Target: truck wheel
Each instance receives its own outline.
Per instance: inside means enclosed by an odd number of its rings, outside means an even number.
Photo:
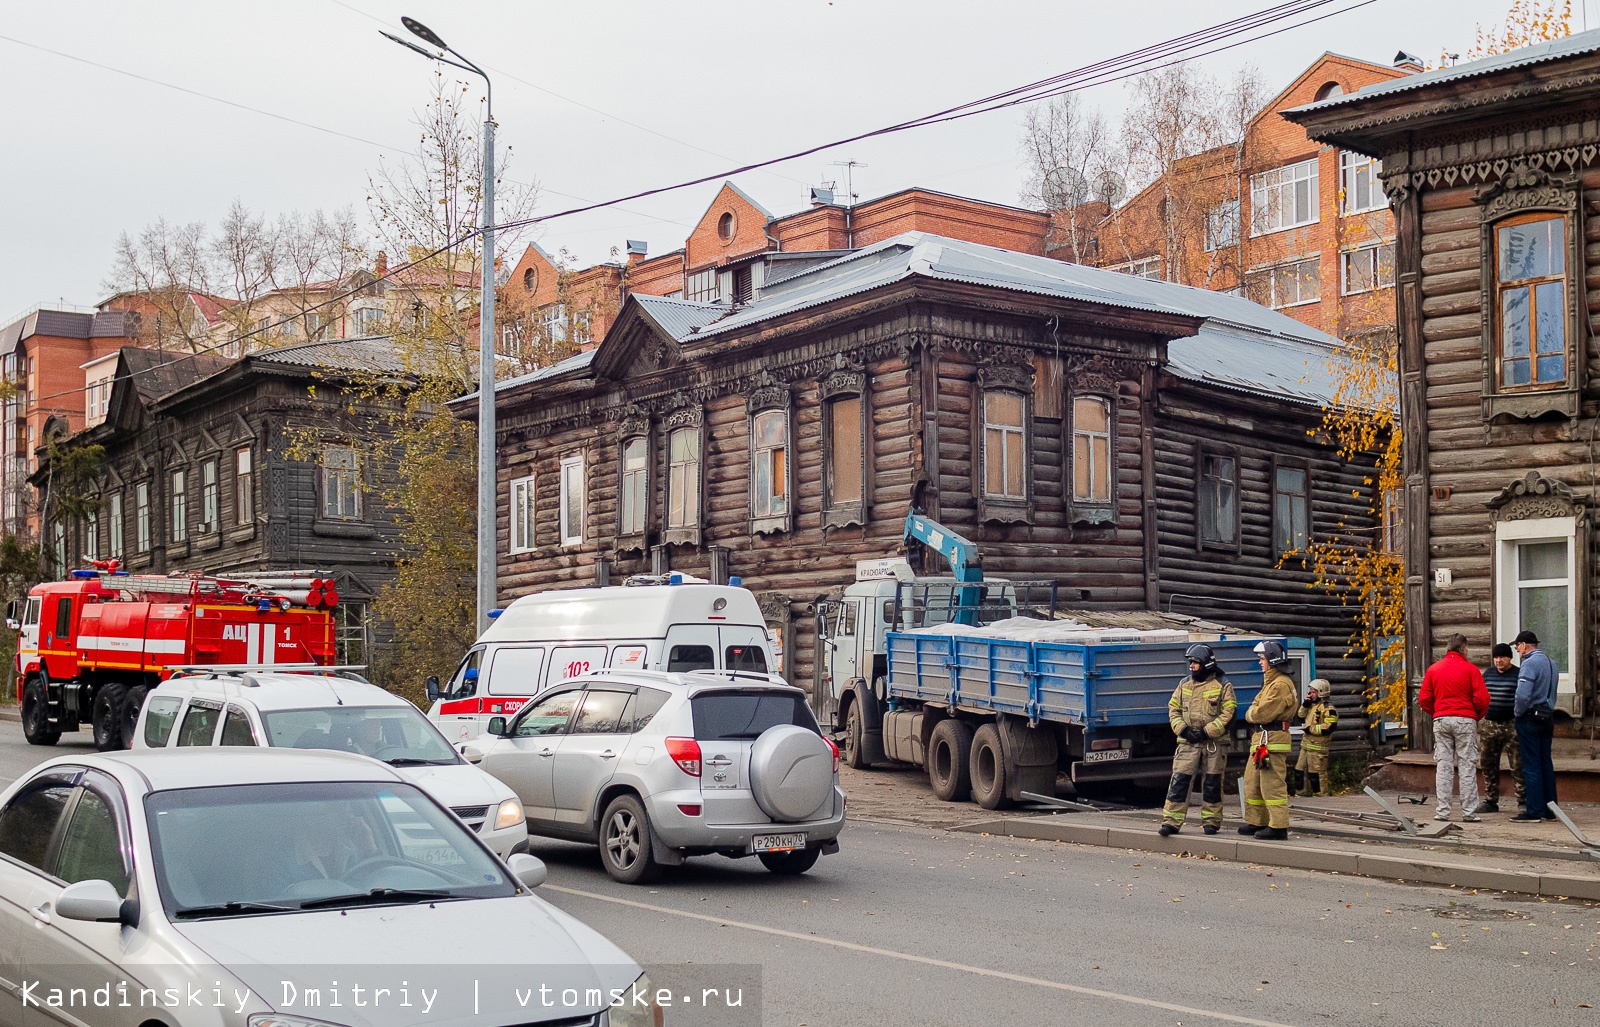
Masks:
[[[130,687],[124,700],[121,721],[121,737],[125,747],[132,748],[136,737],[136,728],[141,709],[149,688],[143,685]]]
[[[863,722],[859,700],[850,706],[846,715],[844,757],[845,764],[853,769],[863,769],[871,766],[864,757],[863,744]]]
[[[21,714],[23,733],[28,743],[35,745],[54,745],[60,740],[61,730],[49,723],[45,683],[36,675],[30,675],[25,683]]]
[[[820,848],[807,848],[784,853],[766,852],[758,853],[758,857],[764,866],[771,872],[778,875],[793,876],[803,874],[815,865],[820,855]]]
[[[932,731],[926,756],[928,775],[932,789],[938,798],[946,802],[963,801],[971,789],[969,754],[972,746],[973,730],[967,723],[955,718],[949,718],[938,723]]]
[[[621,883],[630,884],[645,883],[659,877],[662,867],[654,860],[652,834],[645,808],[635,796],[624,794],[613,800],[607,807],[602,817],[598,841],[603,865],[609,876]]]
[[[994,724],[987,723],[978,728],[973,737],[970,762],[971,768],[972,791],[977,802],[985,809],[1000,810],[1011,806],[1011,801],[1007,795],[1007,778],[1010,771],[1000,732]]]
[[[123,748],[122,731],[122,712],[127,689],[125,685],[118,683],[110,683],[102,686],[97,692],[92,711],[92,727],[94,743],[98,751],[105,752]]]

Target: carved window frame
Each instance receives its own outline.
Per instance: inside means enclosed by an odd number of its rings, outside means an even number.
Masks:
[[[1035,405],[1034,400],[1035,369],[1032,364],[991,361],[980,366],[974,382],[972,420],[972,484],[980,521],[1007,523],[1032,523],[1034,515],[1035,475],[1033,466]],[[1022,493],[1020,497],[992,495],[988,493],[987,400],[991,393],[1016,395],[1022,402]]]
[[[654,483],[652,442],[649,416],[637,414],[624,418],[619,426],[617,436],[617,457],[616,548],[618,552],[643,551],[647,546],[651,523],[652,487]],[[642,439],[645,447],[643,474],[644,486],[641,504],[641,525],[638,531],[624,531],[623,515],[625,490],[627,480],[626,451],[629,444]]]
[[[1575,179],[1551,176],[1529,168],[1513,169],[1504,179],[1475,197],[1480,206],[1480,309],[1482,313],[1482,415],[1487,422],[1498,418],[1531,419],[1554,412],[1570,419],[1578,417],[1588,355],[1587,290],[1582,273],[1585,266],[1581,187]],[[1541,215],[1559,215],[1565,218],[1566,380],[1558,386],[1543,388],[1533,385],[1502,389],[1499,384],[1500,316],[1497,229]]]
[[[823,527],[841,527],[867,524],[871,490],[871,438],[868,427],[871,415],[867,376],[864,369],[839,368],[819,380],[818,391],[822,409],[822,445]],[[835,462],[833,442],[835,408],[840,399],[859,398],[860,478],[860,497],[858,501],[835,502],[831,481]]]
[[[686,544],[699,546],[702,542],[706,513],[705,493],[708,440],[703,406],[686,404],[675,407],[662,418],[660,456],[663,485],[662,537],[665,544]],[[696,495],[692,512],[694,519],[692,524],[672,528],[669,515],[672,501],[671,470],[671,441],[674,433],[681,430],[691,430],[698,444]]]
[[[1315,537],[1315,521],[1314,480],[1309,461],[1295,457],[1282,457],[1274,455],[1270,463],[1270,474],[1269,491],[1270,500],[1268,524],[1271,554],[1278,559],[1287,556],[1304,559]],[[1279,538],[1277,512],[1279,496],[1278,474],[1281,469],[1299,471],[1304,475],[1305,489],[1303,496],[1305,516],[1306,546],[1297,548],[1281,546]],[[1302,494],[1282,493],[1286,497],[1294,497]]]
[[[1070,523],[1087,526],[1114,526],[1117,521],[1117,505],[1119,431],[1118,427],[1120,379],[1110,366],[1096,360],[1066,371],[1067,388],[1062,425],[1063,503]],[[1099,400],[1106,405],[1108,416],[1108,458],[1109,486],[1107,501],[1103,503],[1076,499],[1076,402],[1081,399]]]
[[[1237,449],[1232,446],[1204,440],[1196,442],[1194,453],[1195,493],[1194,518],[1196,552],[1217,551],[1237,554],[1242,552],[1241,507],[1241,462]],[[1207,501],[1205,464],[1206,458],[1218,458],[1231,460],[1233,464],[1232,491],[1232,514],[1233,536],[1231,540],[1209,539],[1205,537],[1203,525],[1203,511]]]
[[[769,380],[751,391],[746,397],[747,417],[746,427],[749,453],[749,510],[750,532],[754,535],[792,531],[795,502],[795,439],[792,394],[787,384]],[[773,412],[782,413],[784,420],[784,454],[783,485],[786,502],[782,514],[756,515],[756,469],[757,465],[756,424],[759,416]]]

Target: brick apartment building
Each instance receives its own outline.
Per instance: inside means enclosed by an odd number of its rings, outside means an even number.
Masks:
[[[911,230],[1043,256],[1051,221],[1045,213],[913,187],[852,205],[838,204],[829,189],[813,188],[810,208],[777,217],[731,182],[723,184],[680,249],[651,257],[644,242],[628,241],[626,259],[568,271],[539,246],[530,244],[508,276],[500,298],[501,354],[524,357],[534,348],[537,364],[593,347],[606,334],[629,294],[668,296],[696,302],[750,303],[766,285],[801,272],[819,263]]]
[[[85,388],[85,366],[134,343],[139,319],[127,310],[75,311],[38,308],[0,329],[0,380],[10,385],[0,402],[0,530],[26,538],[38,538],[40,523],[28,477],[36,467],[36,452],[47,436],[75,434],[89,423],[106,390]]]
[[[1188,158],[1114,210],[1097,201],[1057,213],[1049,254],[1137,275],[1241,294],[1342,339],[1393,328],[1394,222],[1380,185],[1381,162],[1355,152],[1310,141],[1304,129],[1281,117],[1284,110],[1420,72],[1421,63],[1402,53],[1391,67],[1329,53],[1321,56],[1250,119],[1242,140]]]

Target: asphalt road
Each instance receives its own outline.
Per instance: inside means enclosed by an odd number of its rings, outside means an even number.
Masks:
[[[825,858],[803,879],[779,879],[751,860],[696,859],[648,887],[618,886],[603,875],[593,848],[541,840],[534,849],[551,867],[542,895],[619,943],[681,998],[668,1024],[861,1025],[927,1025],[1376,1024],[1579,1024],[1600,1021],[1600,915],[1593,905],[1507,898],[1348,877],[858,821],[846,829],[840,855]],[[0,777],[13,778],[53,752],[89,751],[86,734],[66,736],[55,751],[26,747],[14,722],[0,722]],[[727,989],[745,1005],[728,1010],[728,997],[708,989]]]

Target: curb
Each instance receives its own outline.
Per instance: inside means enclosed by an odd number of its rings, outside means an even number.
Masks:
[[[1051,817],[989,821],[953,828],[957,831],[1139,850],[1176,855],[1206,855],[1225,860],[1411,882],[1554,897],[1600,900],[1600,878],[1560,874],[1537,874],[1479,865],[1425,861],[1401,855],[1384,855],[1305,846],[1292,842],[1256,842],[1242,835],[1236,840],[1215,836],[1161,838],[1152,830],[1087,823],[1065,823]]]
[[[20,723],[21,719],[20,710],[14,706],[0,706],[0,721],[8,721]]]

